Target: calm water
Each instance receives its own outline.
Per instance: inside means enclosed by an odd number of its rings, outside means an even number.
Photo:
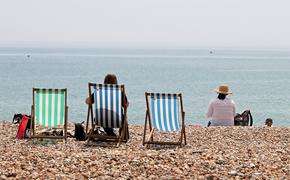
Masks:
[[[125,84],[127,94],[130,104],[128,111],[129,124],[143,124],[145,113],[145,100],[144,91],[161,92],[181,92],[183,96],[184,106],[186,114],[186,122],[192,124],[199,124],[206,125],[207,121],[205,115],[209,101],[217,95],[212,90],[221,83],[228,83],[234,93],[231,97],[236,101],[238,113],[246,109],[250,109],[253,115],[255,126],[262,126],[265,119],[269,117],[273,118],[275,126],[290,126],[290,50],[253,50],[231,49],[215,49],[211,55],[208,49],[23,49],[1,48],[0,53],[0,79],[1,83],[0,90],[1,94],[0,105],[0,119],[11,120],[14,113],[29,113],[32,101],[32,87],[68,87],[69,120],[77,122],[85,120],[87,107],[83,101],[88,94],[87,85],[88,81],[102,83],[104,76],[108,73],[114,73],[118,76],[120,84]],[[27,54],[31,55],[28,59]]]

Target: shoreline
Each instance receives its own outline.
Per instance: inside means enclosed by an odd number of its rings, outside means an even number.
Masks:
[[[41,178],[69,178],[86,179],[90,178],[113,179],[135,179],[139,178],[144,179],[196,179],[219,178],[239,178],[270,179],[274,178],[285,179],[290,179],[290,127],[196,127],[186,126],[187,145],[181,148],[173,146],[158,146],[146,148],[142,145],[143,131],[143,126],[139,125],[129,125],[130,138],[127,143],[122,143],[119,148],[112,146],[87,146],[85,141],[77,141],[73,138],[69,138],[67,143],[60,142],[52,143],[44,143],[27,139],[23,140],[18,140],[15,138],[18,125],[7,121],[0,121],[0,136],[1,140],[0,145],[0,158],[2,162],[0,165],[0,179],[13,178],[21,179],[24,178],[32,179]],[[68,128],[70,130],[74,129],[71,123]]]

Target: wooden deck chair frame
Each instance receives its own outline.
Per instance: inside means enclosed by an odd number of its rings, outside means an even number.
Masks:
[[[113,142],[118,142],[117,146],[119,146],[121,142],[127,142],[129,138],[129,134],[127,116],[127,107],[125,104],[125,99],[126,95],[125,90],[125,86],[123,85],[117,85],[121,87],[122,97],[123,98],[122,100],[123,104],[122,104],[124,115],[123,125],[122,128],[119,128],[119,135],[115,136],[106,135],[94,134],[95,128],[97,127],[101,127],[96,124],[94,120],[94,115],[93,104],[89,104],[88,107],[87,115],[86,128],[87,144],[91,140]],[[91,97],[92,93],[92,88],[97,85],[99,84],[89,82],[88,85],[89,97]],[[104,86],[109,85],[111,84],[102,84]],[[89,130],[89,121],[91,125]],[[96,119],[95,119],[96,121],[98,120]]]
[[[67,91],[66,87],[65,89],[45,88],[33,88],[32,91],[32,101],[33,103],[31,107],[31,121],[30,130],[31,128],[30,134],[30,138],[41,138],[58,139],[64,139],[66,143],[67,139],[67,133],[68,115],[67,97]],[[42,135],[36,134],[36,124],[35,107],[35,92],[38,90],[45,90],[43,89],[48,90],[63,90],[64,92],[65,99],[64,104],[64,124],[62,128],[60,129],[63,129],[63,135],[61,136],[52,136]]]
[[[154,141],[154,131],[155,129],[152,125],[151,117],[149,109],[150,108],[148,100],[148,97],[155,94],[164,95],[169,95],[169,94],[159,93],[151,93],[145,92],[146,105],[147,107],[145,118],[144,132],[143,137],[143,145],[155,144],[162,145],[180,145],[178,146],[182,147],[183,140],[184,138],[184,145],[186,145],[186,141],[185,124],[185,113],[183,110],[182,94],[176,94],[179,98],[180,102],[181,118],[181,126],[180,137],[178,141],[174,142],[168,142],[158,141]],[[147,124],[149,124],[149,136],[148,140],[146,140],[147,130]],[[170,94],[170,95],[174,95],[172,94]]]

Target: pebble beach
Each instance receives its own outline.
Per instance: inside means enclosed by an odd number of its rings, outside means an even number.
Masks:
[[[145,147],[142,145],[143,131],[143,126],[129,126],[130,138],[127,143],[122,143],[119,148],[112,144],[98,143],[88,146],[85,141],[76,141],[75,138],[68,138],[67,144],[62,141],[56,141],[29,139],[19,140],[15,138],[18,125],[7,121],[0,121],[0,162],[0,179],[290,179],[290,128],[280,127],[204,127],[186,126],[187,145],[182,147],[170,146],[151,146]],[[73,131],[74,127],[71,123],[69,131]]]

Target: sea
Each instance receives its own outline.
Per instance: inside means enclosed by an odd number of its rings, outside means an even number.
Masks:
[[[241,113],[245,110],[251,110],[255,126],[264,126],[265,118],[273,118],[273,126],[290,126],[290,49],[266,49],[192,48],[181,48],[177,49],[169,48],[124,48],[120,49],[112,48],[103,49],[99,48],[0,48],[0,90],[1,94],[0,103],[0,119],[10,121],[15,113],[21,113],[30,114],[32,102],[32,87],[39,87],[68,88],[68,120],[74,122],[81,122],[86,120],[87,110],[85,99],[88,95],[88,82],[102,83],[106,74],[112,73],[117,75],[119,84],[124,84],[129,102],[128,115],[129,124],[144,125],[146,106],[144,92],[182,93],[186,124],[206,126],[208,121],[206,114],[209,102],[218,95],[212,90],[222,83],[228,84],[233,94],[228,96],[235,101],[237,113]]]

